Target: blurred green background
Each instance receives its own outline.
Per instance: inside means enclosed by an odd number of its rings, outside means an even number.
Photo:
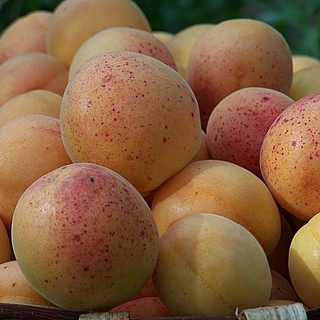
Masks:
[[[315,57],[320,58],[320,0],[272,0],[270,1],[260,0],[162,0],[134,0],[143,11],[148,18],[153,30],[175,33],[184,28],[193,24],[200,23],[218,23],[226,19],[237,18],[252,18],[261,20],[271,25],[281,32],[286,39],[291,49],[293,54],[307,54]],[[20,16],[24,15],[31,11],[42,9],[52,11],[61,0],[0,0],[0,32],[13,21]]]

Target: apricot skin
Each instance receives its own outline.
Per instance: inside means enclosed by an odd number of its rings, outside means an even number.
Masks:
[[[43,89],[51,91],[62,96],[68,82],[68,71],[64,65],[58,60],[52,56],[46,53],[36,52],[26,53],[17,55],[7,60],[0,65],[0,106],[10,99],[20,94],[37,89]]]
[[[84,62],[67,87],[62,100],[60,118],[61,122],[62,138],[67,152],[73,162],[92,162],[109,167],[125,177],[144,195],[150,192],[191,161],[200,148],[202,137],[198,104],[191,89],[184,79],[172,68],[160,61],[152,57],[134,52],[116,51],[97,55]]]
[[[193,90],[198,100],[201,112],[202,124],[205,129],[207,120],[215,106],[225,97],[236,90],[246,87],[263,87],[277,90],[288,95],[291,86],[292,78],[292,59],[290,49],[284,37],[276,30],[269,25],[257,20],[249,19],[230,19],[213,26],[206,33],[201,36],[194,46],[189,59],[186,74],[186,78]]]
[[[196,213],[182,218],[171,225],[160,239],[160,249],[157,264],[153,276],[154,284],[160,298],[174,316],[191,316],[195,315],[202,316],[230,316],[234,315],[236,308],[241,308],[259,307],[267,304],[272,289],[272,277],[264,251],[254,236],[242,226],[227,218],[218,215],[207,213]],[[245,294],[240,290],[234,288],[242,288],[246,290]]]
[[[30,52],[41,52],[46,53],[46,34],[52,15],[52,13],[48,11],[34,11],[13,21],[2,33],[0,37],[0,64],[12,57],[19,54]]]
[[[320,206],[319,191],[320,185],[318,177],[320,170],[320,147],[318,142],[318,138],[320,127],[318,120],[320,116],[320,94],[316,93],[305,97],[295,102],[284,110],[275,120],[267,132],[262,144],[260,154],[260,167],[263,179],[268,186],[272,194],[280,206],[301,220],[307,221],[320,211]]]
[[[157,259],[159,244],[158,232],[149,207],[136,189],[121,176],[107,168],[92,163],[76,163],[58,168],[41,177],[32,184],[20,198],[15,210],[12,225],[12,245],[17,260],[25,276],[41,295],[56,305],[67,310],[82,311],[113,307],[126,301],[143,287],[151,277]]]
[[[132,0],[64,0],[56,7],[53,13],[52,19],[47,32],[47,52],[51,54],[59,60],[68,68],[69,67],[74,55],[83,42],[96,33],[105,29],[116,26],[127,26],[140,29],[151,32],[151,28],[148,20],[140,8]]]

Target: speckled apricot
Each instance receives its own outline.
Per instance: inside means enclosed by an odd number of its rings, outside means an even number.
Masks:
[[[273,89],[288,94],[289,92],[292,80],[292,58],[290,49],[284,37],[275,29],[271,26],[261,21],[250,19],[229,19],[215,25],[202,35],[194,46],[189,59],[186,74],[186,78],[193,90],[198,100],[201,112],[202,123],[205,129],[207,120],[215,106],[224,98],[231,93],[239,89],[247,87],[263,87]]]
[[[261,173],[272,194],[279,204],[286,210],[302,220],[307,221],[314,215],[320,211],[320,182],[319,178],[320,166],[320,124],[319,120],[320,114],[320,93],[302,98],[291,105],[278,116],[267,132],[261,147],[260,160]]]
[[[99,32],[95,34],[84,42],[76,52],[71,62],[69,70],[69,80],[79,68],[83,62],[95,55],[108,52],[121,50],[126,51],[130,51],[145,54],[155,58],[165,63],[177,71],[177,67],[174,59],[171,53],[164,43],[163,43],[151,33],[146,31],[128,27],[112,27]]]
[[[150,209],[138,191],[124,178],[108,168],[90,163],[77,163],[61,167],[41,177],[31,185],[21,197],[15,209],[12,225],[12,245],[17,260],[28,281],[47,299],[56,305],[69,310],[82,311],[113,307],[126,301],[143,287],[151,277],[157,259],[159,244],[158,232]]]
[[[290,97],[278,91],[266,88],[256,87],[250,87],[237,90],[229,95],[219,102],[212,112],[209,118],[206,131],[208,148],[212,159],[225,160],[235,163],[247,169],[256,175],[261,177],[259,162],[260,149],[264,137],[267,131],[277,116],[290,105],[295,102]]]
[[[31,305],[55,307],[52,303],[47,300],[33,288],[22,272],[21,269],[16,260],[5,262],[0,264],[0,302],[5,303],[26,304]]]
[[[71,80],[63,96],[60,114],[62,137],[66,150],[73,162],[92,162],[107,166],[125,177],[144,195],[150,192],[183,167],[193,158],[200,148],[202,136],[198,104],[191,89],[185,80],[172,68],[160,61],[147,55],[134,52],[119,51],[100,54],[86,61]]]

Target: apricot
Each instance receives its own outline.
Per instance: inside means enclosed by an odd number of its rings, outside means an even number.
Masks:
[[[108,168],[90,163],[75,163],[58,168],[37,179],[21,196],[14,211],[12,226],[12,244],[14,253],[23,273],[37,291],[52,303],[64,309],[75,311],[86,311],[112,308],[126,301],[143,287],[151,277],[156,263],[159,247],[159,238],[156,226],[149,207],[138,191],[123,177]]]
[[[13,260],[0,264],[0,302],[3,303],[26,304],[30,305],[45,306],[54,307],[54,304],[53,304],[47,300],[33,288],[22,272],[16,260]]]
[[[319,194],[320,182],[318,178],[320,170],[320,146],[318,142],[318,133],[320,129],[320,124],[318,120],[320,116],[320,92],[313,95],[305,97],[295,102],[284,110],[275,120],[266,134],[261,147],[260,158],[260,167],[263,178],[273,196],[282,208],[302,220],[307,221],[314,215],[320,211],[320,201]]]
[[[320,65],[320,60],[317,58],[313,56],[302,54],[294,54],[293,56],[292,54],[293,69],[293,73],[302,69],[315,65]]]
[[[160,298],[156,296],[157,297],[144,297],[129,301],[119,305],[109,310],[108,312],[128,312],[131,318],[152,318],[167,317],[171,316],[171,313],[163,303]]]
[[[220,101],[216,106],[209,117],[206,130],[207,140],[207,145],[212,159],[229,161],[237,164],[247,169],[259,177],[261,177],[259,161],[260,149],[265,135],[271,125],[277,116],[290,105],[295,102],[290,97],[278,91],[272,89],[257,87],[250,87],[237,90]]]
[[[320,83],[319,76],[320,68],[320,64],[304,68],[295,72],[293,75],[293,79],[291,89],[289,95],[293,100],[298,100],[306,96],[311,95],[320,91]]]
[[[31,53],[26,53],[17,55],[7,60],[0,65],[0,106],[10,99],[20,94],[37,89],[43,89],[51,91],[62,96],[68,81],[68,71],[61,62],[49,54],[37,52],[33,52]]]
[[[62,99],[62,96],[50,91],[42,89],[35,89],[21,94],[14,97],[3,104],[0,108],[0,126],[9,121],[13,119],[24,115],[31,114],[40,114],[50,116],[59,119],[60,115],[60,107]]]
[[[66,150],[73,162],[92,162],[108,167],[122,175],[134,185],[144,196],[156,188],[172,175],[182,169],[196,154],[200,147],[202,136],[198,104],[190,87],[184,79],[172,68],[160,61],[149,56],[135,52],[117,51],[97,55],[83,63],[78,71],[68,84],[62,99],[60,118],[63,142]]]
[[[12,57],[19,54],[31,52],[39,52],[46,53],[46,35],[49,23],[52,16],[52,12],[40,10],[42,11],[33,11],[15,20],[7,27],[2,32],[0,36],[0,64]]]
[[[201,36],[203,34],[213,26],[213,24],[208,24],[202,23],[200,24],[194,24],[184,28],[172,36],[171,40],[167,42],[167,46],[170,51],[175,59],[176,63],[186,70],[187,68],[189,57],[195,43]]]
[[[198,39],[190,55],[186,72],[186,78],[198,99],[203,127],[205,129],[209,117],[213,109],[221,100],[234,91],[247,87],[261,87],[273,89],[288,95],[292,81],[292,58],[290,49],[286,40],[275,28],[261,21],[250,19],[228,19],[213,26]]]
[[[4,223],[0,217],[0,264],[10,261],[12,257],[12,251],[11,247],[10,236],[6,228]]]
[[[134,1],[128,0],[64,0],[57,5],[53,13],[52,19],[49,25],[47,33],[47,51],[62,62],[68,69],[74,55],[84,41],[98,32],[111,27],[120,26],[125,26],[140,29],[151,32],[151,28],[148,20],[138,5]]]
[[[272,283],[272,288],[270,296],[270,299],[275,300],[279,300],[300,301],[300,300],[293,287],[291,283],[283,276],[278,272],[273,269],[271,269]]]
[[[235,314],[236,309],[252,308],[267,305],[272,287],[272,279],[266,255],[256,238],[245,228],[239,224],[225,217],[209,213],[198,213],[183,217],[171,225],[160,239],[160,249],[157,263],[153,276],[154,284],[158,295],[168,309],[176,316],[231,316]]]
[[[146,31],[128,27],[112,27],[99,32],[92,36],[84,42],[76,52],[71,62],[69,70],[69,79],[72,78],[83,62],[98,54],[114,51],[130,51],[145,54],[157,59],[165,63],[174,69],[177,70],[174,58],[168,48],[158,39],[149,32]]]
[[[157,224],[160,236],[176,221],[187,215],[204,212],[224,216],[240,224],[249,230],[258,240],[268,256],[274,250],[279,241],[281,230],[281,224],[279,211],[276,203],[266,185],[256,176],[242,167],[229,162],[209,159],[190,163],[176,174],[164,182],[154,193],[151,207],[155,220]]]
[[[70,159],[66,153],[61,138],[60,121],[52,117],[41,115],[27,115],[12,120],[8,122],[0,127],[0,164],[0,216],[8,230],[10,230],[13,212],[19,198],[26,189],[37,179],[44,174],[63,165],[71,163]]]
[[[319,274],[320,256],[319,236],[320,232],[320,214],[318,213],[312,217],[309,221],[296,232],[293,239],[290,247],[288,265],[292,284],[298,296],[305,305],[310,308],[318,308],[320,305],[320,278]]]

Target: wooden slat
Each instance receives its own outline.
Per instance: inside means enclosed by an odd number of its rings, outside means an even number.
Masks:
[[[6,303],[0,303],[0,319],[33,320],[79,320],[83,314],[78,312],[69,311],[57,308],[45,307],[31,305],[27,305]],[[137,319],[131,318],[128,320],[238,320],[238,317],[234,316],[216,317],[190,316],[175,316],[173,317],[145,318],[141,318]],[[320,309],[315,309],[307,311],[308,320],[320,320]],[[98,319],[100,318],[95,318],[93,313],[91,319]]]

